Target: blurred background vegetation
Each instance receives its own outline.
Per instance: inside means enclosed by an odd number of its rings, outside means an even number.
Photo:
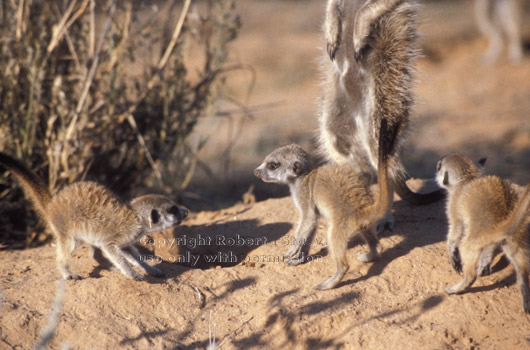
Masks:
[[[187,0],[78,0],[68,1],[6,0],[0,2],[0,149],[18,157],[49,182],[52,192],[68,183],[83,179],[100,181],[125,198],[149,192],[163,193],[174,197],[193,211],[225,208],[244,198],[251,201],[288,195],[288,188],[260,182],[252,173],[267,153],[282,145],[295,142],[312,152],[316,151],[321,77],[320,64],[327,56],[321,28],[326,4],[325,0],[192,0],[180,31],[179,24]],[[476,159],[488,156],[487,171],[521,184],[530,182],[530,21],[530,1],[524,1],[522,32],[526,58],[518,65],[502,60],[491,67],[480,63],[488,42],[478,31],[474,19],[473,0],[424,0],[419,13],[422,56],[418,62],[414,129],[407,142],[404,163],[411,176],[425,178],[432,177],[437,159],[449,152],[463,152]],[[6,172],[0,175],[0,243],[21,246],[46,240],[45,232],[26,201],[20,188]]]
[[[189,137],[200,119],[217,116],[227,74],[242,67],[227,64],[228,44],[236,38],[241,23],[233,0],[216,0],[192,1],[80,0],[39,1],[35,0],[8,1],[0,4],[0,150],[20,159],[49,183],[49,188],[52,193],[66,184],[81,180],[97,180],[126,198],[153,191],[176,197],[188,186],[197,162],[196,154],[207,141],[207,134],[189,143]],[[0,179],[0,243],[28,246],[48,239],[18,185],[12,177],[3,175]]]

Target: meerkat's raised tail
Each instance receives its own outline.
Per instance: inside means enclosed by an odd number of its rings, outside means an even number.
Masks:
[[[46,214],[46,208],[52,197],[45,183],[35,173],[30,170],[22,163],[16,159],[4,153],[0,152],[0,164],[12,171],[19,180],[29,195],[36,209],[40,215],[45,216]]]

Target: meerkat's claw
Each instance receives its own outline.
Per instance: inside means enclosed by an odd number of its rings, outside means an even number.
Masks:
[[[332,61],[335,60],[336,52],[338,48],[338,46],[334,43],[328,43],[327,46],[327,51],[329,56]]]
[[[289,259],[287,262],[288,265],[291,266],[296,266],[301,264],[305,262],[305,258],[304,254],[300,254],[298,257]]]
[[[135,272],[132,277],[133,280],[138,281],[145,281],[146,279],[146,277],[136,272]]]

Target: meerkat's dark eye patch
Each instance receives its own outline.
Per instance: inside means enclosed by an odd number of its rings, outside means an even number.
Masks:
[[[280,165],[280,163],[274,162],[271,162],[267,163],[267,168],[270,170],[276,170]]]
[[[449,183],[449,176],[447,171],[445,171],[444,174],[443,183],[444,185],[448,185]]]
[[[151,223],[154,224],[158,223],[160,219],[160,215],[157,209],[152,209],[151,214]]]

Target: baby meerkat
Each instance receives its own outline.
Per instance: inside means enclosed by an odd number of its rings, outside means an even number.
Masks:
[[[358,232],[369,247],[369,252],[357,255],[360,262],[370,262],[379,255],[379,243],[377,234],[384,229],[386,214],[393,195],[392,183],[389,181],[387,171],[389,158],[392,152],[399,125],[393,130],[387,130],[386,119],[382,119],[381,127],[378,177],[379,181],[377,199],[374,201],[367,185],[361,176],[348,164],[329,163],[319,166],[315,166],[309,155],[298,145],[284,146],[269,154],[261,165],[253,173],[265,182],[284,184],[289,185],[293,201],[299,213],[299,219],[292,245],[285,255],[289,265],[296,265],[304,261],[315,232],[319,215],[324,216],[328,223],[327,239],[329,253],[337,268],[336,273],[330,278],[316,285],[314,289],[323,290],[335,287],[341,280],[349,267],[346,257],[346,251],[349,239],[354,234]]]
[[[530,260],[530,185],[526,186],[523,192],[518,191],[513,184],[496,176],[482,176],[482,169],[468,158],[460,154],[451,154],[442,158],[437,165],[437,182],[449,192],[447,207],[447,214],[449,222],[449,230],[447,239],[448,253],[452,264],[456,271],[460,272],[463,267],[464,277],[460,283],[446,288],[448,294],[462,293],[474,283],[477,274],[489,260],[483,256],[490,254],[496,247],[500,247],[515,268],[517,279],[522,295],[524,312],[530,313],[530,290],[529,286]]]
[[[399,196],[410,203],[425,204],[444,198],[444,190],[439,190],[425,194],[412,192],[405,183],[406,173],[401,161],[400,151],[410,126],[410,122],[414,100],[412,89],[414,78],[414,63],[418,54],[416,23],[416,0],[328,0],[324,30],[329,58],[323,59],[321,67],[325,77],[322,94],[319,137],[321,150],[328,160],[338,163],[347,163],[372,178],[378,168],[378,139],[381,120],[386,118],[390,129],[399,124],[399,130],[394,151],[388,162],[390,177]],[[388,224],[392,227],[393,221],[391,213],[392,203],[388,203],[389,212],[387,216]]]
[[[188,215],[188,211],[177,206],[175,202],[164,196],[151,194],[138,197],[127,203],[120,199],[105,187],[95,182],[83,181],[68,185],[52,196],[44,182],[34,173],[27,168],[19,161],[6,154],[0,152],[0,164],[11,170],[21,183],[31,199],[36,210],[54,233],[57,241],[57,259],[58,267],[64,279],[80,279],[81,276],[71,271],[68,266],[68,261],[79,240],[83,241],[101,250],[110,261],[125,275],[134,280],[145,280],[144,276],[135,271],[130,265],[140,267],[151,275],[158,277],[165,276],[162,271],[136,259],[140,255],[134,246],[137,239],[144,234],[163,230],[176,226]]]

